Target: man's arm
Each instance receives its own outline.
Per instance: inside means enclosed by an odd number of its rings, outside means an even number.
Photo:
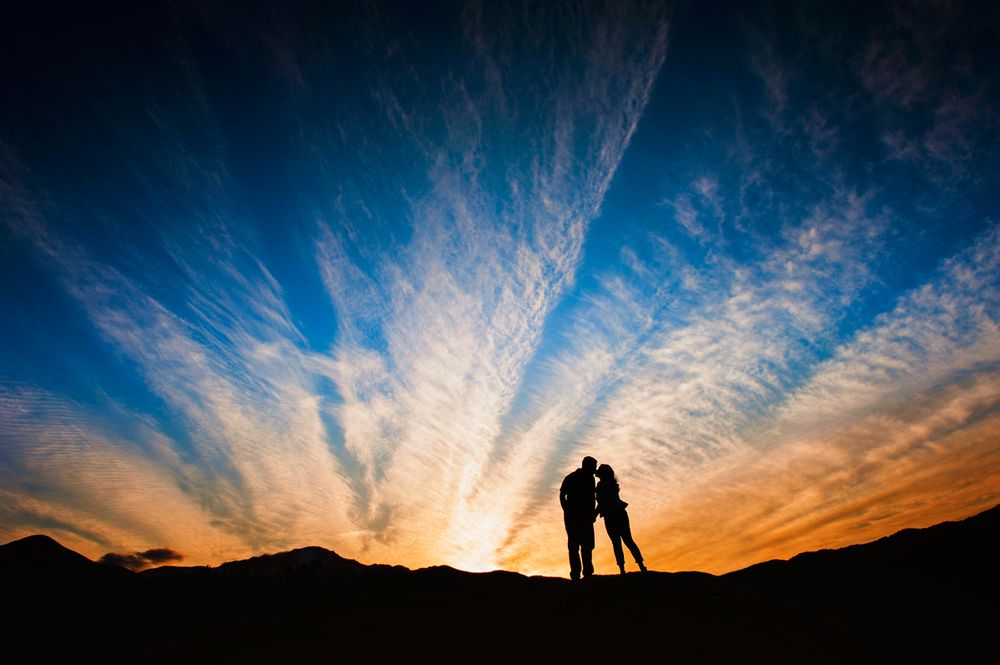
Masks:
[[[563,481],[560,488],[559,493],[560,504],[564,512],[566,511],[567,507],[567,486],[569,479],[568,475]]]

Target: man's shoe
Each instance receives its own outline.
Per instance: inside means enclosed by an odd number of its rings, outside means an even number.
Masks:
[[[642,561],[637,562],[637,563],[639,567],[640,571],[644,573],[648,571],[646,567]]]
[[[624,564],[619,564],[620,574],[625,576],[626,572]]]

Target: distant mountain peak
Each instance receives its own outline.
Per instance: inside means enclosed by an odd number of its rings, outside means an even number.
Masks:
[[[38,561],[73,561],[81,563],[95,563],[84,556],[64,546],[48,535],[36,534],[19,539],[0,546],[0,560],[7,562],[22,558],[29,562]]]
[[[0,545],[0,548],[17,547],[35,547],[52,546],[63,549],[67,549],[50,536],[42,534],[34,534],[8,543],[4,545]]]
[[[343,557],[333,551],[317,546],[309,546],[272,554],[264,554],[242,560],[226,562],[220,565],[217,569],[225,573],[264,575],[274,575],[306,569],[328,570],[360,570],[367,566],[354,560]]]
[[[7,579],[16,578],[20,580],[83,576],[88,577],[94,576],[98,579],[131,575],[131,571],[124,569],[95,562],[83,555],[64,546],[49,536],[40,534],[26,537],[0,546],[0,577]]]

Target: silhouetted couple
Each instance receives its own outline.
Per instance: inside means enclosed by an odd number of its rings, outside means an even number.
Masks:
[[[632,538],[626,505],[619,497],[619,485],[611,467],[605,463],[598,468],[596,459],[587,456],[583,460],[580,468],[567,475],[560,488],[560,502],[564,512],[564,519],[568,540],[570,575],[573,580],[590,577],[593,573],[592,552],[594,545],[594,524],[599,515],[603,517],[608,535],[612,542],[616,561],[621,573],[625,574],[622,541],[628,547],[641,571],[646,571],[640,550]],[[600,479],[595,488],[594,475]]]

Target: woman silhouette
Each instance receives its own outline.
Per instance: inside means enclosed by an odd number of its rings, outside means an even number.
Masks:
[[[628,504],[619,498],[619,486],[612,467],[603,463],[594,474],[600,479],[596,487],[597,508],[595,513],[603,517],[606,529],[612,543],[616,561],[622,575],[625,575],[624,556],[622,546],[622,540],[630,551],[641,571],[646,572],[641,553],[631,534],[628,514],[625,509]]]

